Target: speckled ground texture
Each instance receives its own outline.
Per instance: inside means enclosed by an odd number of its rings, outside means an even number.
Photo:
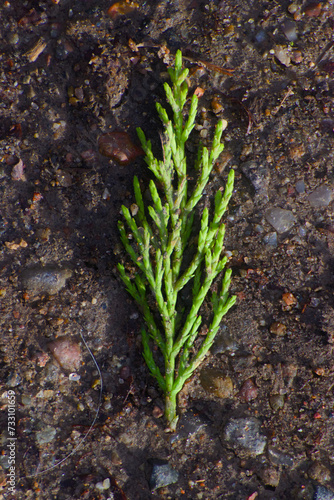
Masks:
[[[333,274],[334,224],[333,220],[334,62],[333,45],[334,15],[331,2],[159,0],[116,4],[103,0],[48,0],[43,2],[10,0],[1,2],[0,81],[0,220],[1,228],[0,290],[1,326],[0,392],[1,416],[0,498],[10,498],[5,478],[8,471],[8,390],[16,393],[16,499],[129,499],[218,499],[235,500],[334,499],[334,327]],[[124,131],[138,147],[135,128],[141,125],[159,155],[160,125],[154,102],[164,102],[163,83],[167,79],[166,64],[180,47],[190,72],[190,88],[202,93],[197,129],[192,133],[189,149],[190,157],[201,138],[209,146],[215,124],[220,117],[229,122],[224,133],[225,150],[212,175],[199,211],[225,183],[229,168],[235,168],[235,189],[226,219],[226,246],[234,276],[231,290],[239,299],[224,321],[215,347],[180,395],[181,426],[174,437],[165,432],[162,398],[142,359],[140,339],[141,316],[117,275],[116,264],[125,258],[117,230],[121,204],[133,204],[132,176],[136,174],[146,186],[151,178],[141,155],[124,165],[99,153],[98,138],[107,132]],[[76,451],[95,416],[100,394],[99,374],[79,334],[83,335],[103,375],[102,405],[94,428]],[[60,367],[58,353],[65,341],[72,354]],[[175,482],[153,490],[158,481]],[[281,215],[279,232],[272,226]],[[62,464],[51,468],[74,451]],[[156,467],[164,465],[162,477]]]

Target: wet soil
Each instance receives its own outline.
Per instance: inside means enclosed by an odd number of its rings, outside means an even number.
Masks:
[[[334,492],[334,441],[333,282],[334,232],[332,205],[312,206],[307,196],[323,184],[333,190],[334,93],[333,18],[332,3],[199,0],[120,2],[108,13],[112,1],[47,0],[43,2],[10,0],[1,3],[0,108],[1,179],[0,218],[1,243],[0,283],[1,331],[0,347],[2,456],[1,465],[2,498],[10,498],[6,476],[8,472],[8,390],[16,394],[16,499],[234,499],[312,499],[320,486]],[[225,154],[218,163],[203,201],[208,202],[225,183],[229,167],[236,169],[235,190],[226,221],[226,249],[231,252],[232,291],[239,299],[224,321],[220,337],[228,338],[234,349],[216,349],[201,367],[220,370],[233,381],[233,393],[227,398],[202,387],[198,369],[180,396],[180,410],[186,417],[191,409],[206,424],[191,434],[182,433],[174,440],[165,430],[162,398],[142,359],[140,338],[141,316],[119,278],[115,267],[124,256],[117,228],[122,202],[128,206],[134,201],[132,184],[134,174],[146,185],[151,177],[140,155],[125,166],[98,153],[98,138],[106,132],[124,131],[137,146],[136,127],[141,126],[159,153],[159,122],[154,102],[164,102],[163,83],[176,50],[181,49],[190,72],[191,89],[203,93],[191,153],[200,138],[209,145],[218,117],[229,122],[224,134]],[[267,442],[265,452],[258,456],[241,455],[224,440],[223,428],[232,417],[257,417]],[[33,266],[64,266],[72,269],[64,287],[56,294],[33,294],[25,289],[21,274]],[[64,335],[81,346],[80,380],[71,380],[52,355],[47,344]],[[152,492],[149,482],[151,459],[165,459],[179,474],[178,482]],[[278,235],[264,217],[271,206],[291,210],[296,224]],[[99,373],[83,343],[82,334],[95,357],[103,377],[102,404],[94,427],[81,444],[96,414],[100,395]],[[95,486],[109,477],[111,487]]]

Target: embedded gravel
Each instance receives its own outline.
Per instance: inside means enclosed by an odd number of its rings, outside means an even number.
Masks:
[[[1,415],[0,498],[56,500],[85,499],[283,500],[334,499],[334,319],[333,278],[334,238],[333,208],[334,104],[333,7],[331,2],[294,1],[188,0],[106,1],[42,0],[7,0],[1,3],[0,100],[0,227],[1,239],[0,294],[0,391]],[[211,354],[179,396],[180,424],[175,436],[165,432],[162,398],[142,359],[140,338],[141,316],[117,275],[116,264],[124,258],[117,227],[122,202],[129,207],[134,202],[132,182],[136,174],[144,187],[150,179],[136,135],[136,127],[142,127],[158,155],[161,127],[154,102],[164,102],[163,82],[167,80],[167,67],[179,47],[190,70],[190,89],[201,96],[198,124],[189,144],[190,158],[200,141],[209,145],[217,119],[226,119],[225,151],[217,163],[200,210],[224,184],[230,167],[236,172],[235,191],[227,214],[225,243],[234,277],[231,292],[238,296],[237,305],[228,313]],[[15,495],[11,495],[9,479],[11,451],[7,427],[10,407],[15,409]],[[56,354],[51,347],[65,342],[72,348]],[[112,138],[112,155],[103,141]],[[247,438],[255,448],[249,453]],[[234,438],[227,438],[233,425]],[[86,346],[96,358],[96,366]]]

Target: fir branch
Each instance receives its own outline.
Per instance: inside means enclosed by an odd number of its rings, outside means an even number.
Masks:
[[[200,220],[200,229],[197,236],[197,244],[189,245],[190,238],[196,239],[194,223],[197,204],[202,198],[215,162],[224,148],[221,142],[223,122],[219,121],[216,127],[210,151],[201,145],[193,169],[198,172],[198,180],[189,194],[187,160],[184,146],[195,125],[198,103],[198,98],[194,94],[191,99],[187,117],[183,117],[188,97],[187,69],[182,69],[182,53],[178,51],[175,58],[175,67],[168,69],[172,84],[165,83],[164,87],[174,118],[169,118],[167,111],[158,103],[156,107],[164,128],[162,141],[163,161],[153,155],[151,143],[141,129],[136,129],[145,154],[145,161],[156,178],[148,183],[152,201],[150,205],[144,200],[138,178],[134,177],[134,192],[138,211],[134,217],[126,207],[122,206],[122,211],[129,233],[125,229],[124,222],[119,222],[120,237],[126,251],[137,270],[133,278],[122,264],[118,265],[120,276],[129,292],[141,309],[146,325],[142,330],[143,356],[152,375],[157,381],[165,397],[165,415],[170,428],[174,430],[177,422],[176,398],[186,381],[204,359],[212,345],[223,317],[235,303],[237,297],[228,295],[231,279],[231,269],[225,270],[220,291],[211,294],[212,317],[206,336],[199,335],[203,327],[203,320],[199,312],[205,300],[209,298],[211,288],[216,278],[223,272],[228,258],[223,256],[225,229],[222,219],[232,195],[234,182],[234,171],[230,170],[224,192],[217,191],[211,217],[209,208],[204,208]],[[180,292],[186,285],[192,288],[192,304],[185,305]],[[159,366],[159,351],[164,361],[164,367]]]

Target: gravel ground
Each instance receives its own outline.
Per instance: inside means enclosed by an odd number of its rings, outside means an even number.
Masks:
[[[333,255],[334,251],[333,190],[334,91],[333,12],[332,2],[157,0],[130,2],[54,0],[11,0],[1,2],[0,101],[1,190],[0,209],[1,254],[0,277],[1,336],[0,383],[1,422],[0,499],[129,499],[334,500],[334,366]],[[239,299],[226,318],[211,353],[180,394],[181,422],[175,435],[165,433],[162,396],[142,360],[140,337],[141,316],[116,273],[116,265],[124,256],[117,229],[121,205],[134,203],[132,183],[134,174],[147,186],[150,178],[138,144],[135,128],[141,126],[159,153],[160,124],[154,102],[164,102],[163,83],[167,78],[167,67],[179,47],[190,70],[189,85],[202,95],[197,129],[192,135],[190,154],[200,139],[209,146],[217,119],[228,120],[224,134],[225,150],[217,164],[203,203],[208,203],[225,182],[229,168],[235,168],[235,190],[226,220],[226,249],[230,252],[233,274],[232,291]]]

